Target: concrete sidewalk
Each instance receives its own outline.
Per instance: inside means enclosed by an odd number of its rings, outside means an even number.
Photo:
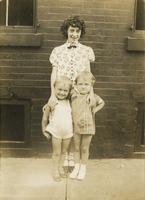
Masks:
[[[71,180],[68,178],[58,183],[53,181],[51,174],[52,164],[51,159],[22,158],[1,158],[0,195],[0,200],[68,200],[133,200],[145,200],[145,160],[141,159],[107,159],[89,160],[86,179],[83,181]]]

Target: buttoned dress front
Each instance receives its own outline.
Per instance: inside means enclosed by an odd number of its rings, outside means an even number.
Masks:
[[[94,107],[90,108],[89,103],[88,105],[87,98],[88,94],[86,95],[77,94],[72,100],[71,102],[72,112],[73,124],[74,130],[74,134],[86,135],[94,135],[95,133],[95,114],[93,112],[93,108],[94,110],[97,106],[97,105],[101,103],[102,101],[101,97],[95,94],[96,105]]]
[[[50,62],[52,65],[52,66],[57,68],[57,77],[62,76],[67,76],[70,80],[75,81],[76,78],[79,73],[86,70],[86,71],[90,71],[90,63],[94,61],[95,60],[95,56],[92,48],[87,46],[80,43],[77,43],[75,48],[68,48],[70,44],[67,41],[66,43],[60,46],[54,48],[50,56]]]

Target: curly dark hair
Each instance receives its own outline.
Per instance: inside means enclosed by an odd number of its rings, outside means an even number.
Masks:
[[[72,16],[70,17],[63,22],[61,28],[60,26],[60,30],[66,39],[68,36],[68,32],[67,34],[68,29],[70,26],[74,27],[78,27],[81,31],[81,38],[85,33],[85,27],[86,29],[85,23],[83,19],[79,19],[81,18],[78,16]]]

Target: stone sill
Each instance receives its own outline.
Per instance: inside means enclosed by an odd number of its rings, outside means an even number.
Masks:
[[[7,46],[14,47],[39,47],[41,46],[42,38],[42,34],[26,33],[4,33],[0,34],[0,46],[5,47],[9,47]]]
[[[130,51],[145,51],[145,37],[143,38],[139,37],[141,38],[137,37],[128,37],[127,40],[127,50]]]

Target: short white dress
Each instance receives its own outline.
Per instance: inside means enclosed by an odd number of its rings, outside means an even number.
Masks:
[[[56,138],[60,139],[64,139],[71,138],[73,135],[73,131],[72,116],[71,107],[69,101],[70,100],[58,100],[58,101],[57,105],[56,105],[54,110],[50,113],[49,119],[49,123],[46,128],[46,132],[48,132],[54,136]]]

